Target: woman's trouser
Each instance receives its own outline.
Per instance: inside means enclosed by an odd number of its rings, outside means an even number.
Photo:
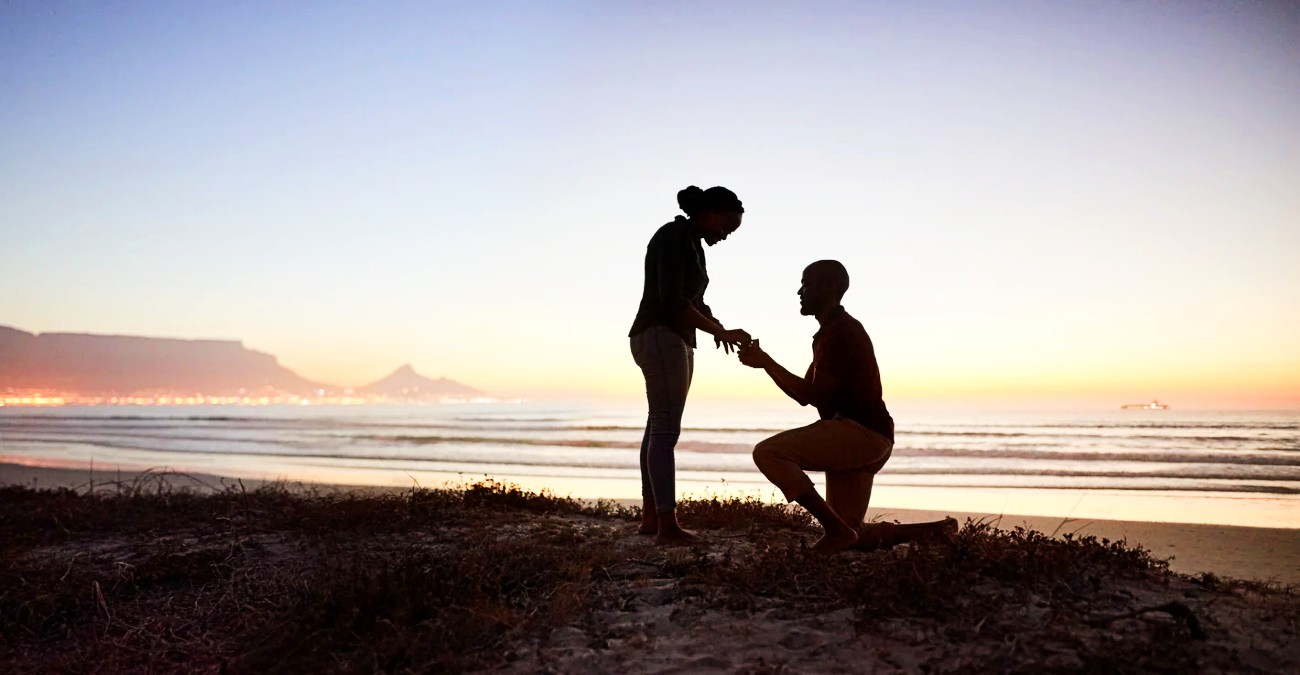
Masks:
[[[649,412],[640,450],[640,462],[643,501],[654,503],[656,513],[667,513],[675,510],[675,446],[680,435],[683,411],[693,374],[693,349],[675,332],[664,326],[653,326],[630,338],[632,355],[644,375]]]

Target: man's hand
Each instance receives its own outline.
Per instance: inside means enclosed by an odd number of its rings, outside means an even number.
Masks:
[[[721,332],[715,336],[715,345],[720,348],[723,348],[728,354],[751,343],[751,338],[746,331],[739,329],[732,329]]]
[[[758,340],[754,340],[739,349],[738,356],[742,364],[755,368],[765,368],[775,362],[770,355],[769,355],[760,348]]]

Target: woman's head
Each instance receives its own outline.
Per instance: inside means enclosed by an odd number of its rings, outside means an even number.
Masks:
[[[720,241],[724,240],[740,226],[744,209],[742,204],[734,192],[724,187],[718,186],[703,190],[695,186],[690,186],[678,192],[677,198],[679,206],[687,215],[700,231],[706,243],[711,246]]]

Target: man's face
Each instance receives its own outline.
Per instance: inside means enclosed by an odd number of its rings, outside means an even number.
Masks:
[[[840,303],[846,289],[838,265],[814,263],[804,269],[799,292],[801,314],[815,316],[836,308]]]
[[[802,273],[801,284],[798,293],[800,300],[800,315],[816,315],[821,308],[820,295],[818,291],[818,280],[814,270],[808,268]]]

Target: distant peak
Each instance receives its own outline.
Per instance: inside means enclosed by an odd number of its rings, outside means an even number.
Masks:
[[[416,398],[426,396],[450,395],[471,396],[483,395],[481,391],[446,378],[433,379],[423,376],[416,372],[410,364],[404,364],[383,379],[360,388],[359,391],[404,398]]]

